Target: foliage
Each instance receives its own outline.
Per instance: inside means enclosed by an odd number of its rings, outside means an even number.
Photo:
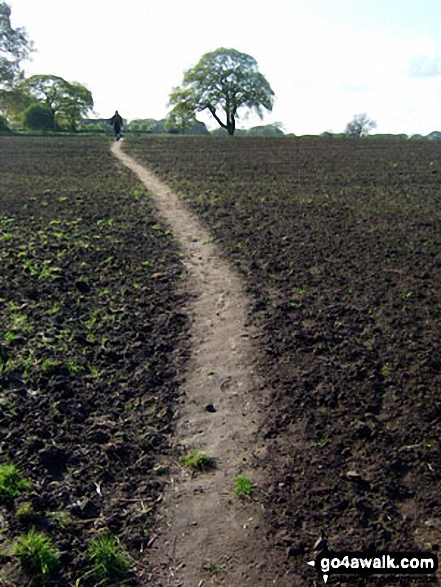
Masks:
[[[65,127],[66,126],[73,131],[77,130],[77,125],[80,121],[82,117],[86,115],[93,107],[93,100],[91,92],[86,88],[77,82],[68,83],[69,89],[63,98],[59,111],[59,116],[57,116],[57,123],[61,126]]]
[[[53,130],[55,126],[54,115],[52,110],[47,104],[36,102],[34,102],[24,110],[21,120],[22,125],[26,128],[32,130]]]
[[[11,15],[11,8],[4,2],[0,2],[0,87],[10,87],[23,76],[22,72],[20,68],[20,62],[27,57],[32,49],[32,44],[23,28],[12,28],[10,19]]]
[[[158,120],[152,119],[136,119],[131,121],[126,126],[127,130],[140,133],[163,134],[163,133],[174,134],[201,135],[210,135],[209,131],[204,123],[193,119],[187,123],[182,124],[182,121],[173,115],[165,119]]]
[[[93,540],[88,550],[88,557],[92,565],[91,573],[98,582],[97,585],[104,585],[129,577],[131,570],[131,562],[126,553],[122,550],[114,536],[108,534]]]
[[[181,133],[185,134],[188,129],[196,122],[197,122],[195,117],[194,112],[180,108],[174,108],[167,116],[165,125],[164,130],[173,134],[177,134]]]
[[[244,497],[249,496],[256,490],[256,484],[247,477],[243,475],[238,475],[234,481],[233,491],[236,496],[240,498]]]
[[[109,131],[109,119],[101,118],[98,119],[82,118],[80,124],[81,130],[104,132]]]
[[[282,130],[275,124],[271,124],[267,125],[263,125],[252,127],[248,129],[235,129],[235,136],[262,137],[281,137],[286,136]],[[220,127],[210,132],[211,136],[227,136],[228,134],[226,130]]]
[[[376,122],[369,118],[366,113],[354,115],[354,116],[351,122],[349,122],[346,128],[345,133],[352,137],[358,138],[366,135],[377,126]]]
[[[118,534],[120,544],[137,553],[139,546],[136,537],[153,535],[154,513],[162,485],[153,467],[157,455],[167,451],[165,428],[171,425],[173,411],[163,409],[173,402],[178,383],[173,382],[186,358],[178,353],[180,344],[186,345],[186,320],[182,306],[186,297],[181,284],[184,268],[172,234],[159,226],[146,191],[130,171],[117,167],[108,153],[108,141],[101,138],[0,136],[0,167],[2,174],[0,225],[0,439],[4,460],[23,463],[23,473],[33,469],[38,482],[38,500],[34,490],[24,493],[1,509],[3,541],[14,542],[19,527],[46,529],[56,547],[65,554],[52,585],[73,585],[88,569],[85,558],[96,521],[125,518]],[[11,565],[12,585],[26,585],[18,564]],[[132,500],[127,508],[127,490],[120,485],[129,468]],[[32,502],[36,520],[22,504]],[[92,577],[79,585],[98,587]],[[59,478],[66,479],[61,499]],[[80,438],[82,459],[77,457]],[[79,499],[87,495],[85,508]]]
[[[19,122],[25,109],[36,100],[24,88],[17,85],[7,89],[0,90],[0,108],[7,118],[12,121]]]
[[[0,115],[0,132],[10,132],[10,129],[7,121],[5,117]]]
[[[208,110],[219,125],[231,135],[235,133],[236,119],[239,109],[251,109],[255,111],[262,117],[262,108],[272,110],[274,93],[265,77],[258,70],[258,64],[254,58],[246,54],[233,49],[220,48],[215,51],[204,54],[196,66],[185,71],[182,85],[173,89],[170,95],[169,103],[175,107],[169,114],[169,118],[180,126],[185,128],[195,120],[196,113]]]
[[[26,535],[19,538],[13,546],[12,553],[19,558],[21,564],[34,578],[38,578],[43,582],[50,578],[53,573],[59,565],[59,552],[53,545],[51,539],[43,533],[38,532],[33,527]]]
[[[51,109],[57,127],[68,128],[71,130],[76,130],[82,116],[85,116],[89,110],[93,109],[93,100],[91,92],[86,88],[80,84],[75,82],[71,83],[58,76],[52,75],[35,75],[25,80],[20,87],[34,97],[34,100],[44,103]]]
[[[188,118],[179,116],[177,112],[172,111],[165,121],[164,131],[171,134],[201,135],[208,135],[210,134],[205,124],[197,120],[193,117]]]
[[[212,467],[214,462],[212,457],[205,451],[197,449],[192,451],[185,455],[180,459],[179,464],[184,467],[192,469],[198,471],[202,471],[208,469]]]
[[[389,140],[402,141],[406,141],[409,139],[408,135],[404,134],[379,133],[375,134],[368,137],[370,138],[378,140]]]
[[[433,131],[433,132],[426,136],[426,139],[431,140],[441,140],[441,132],[437,131]],[[417,136],[419,135],[414,135]]]
[[[284,132],[276,125],[261,125],[263,126],[258,126],[250,128],[247,132],[247,136],[261,136],[276,137],[280,137],[284,136]]]
[[[160,134],[164,132],[166,121],[165,119],[157,120],[148,118],[146,119],[135,119],[131,121],[126,125],[126,129],[130,131],[139,131],[149,133]]]
[[[15,497],[30,487],[29,481],[23,479],[16,465],[12,463],[6,463],[1,465],[0,466],[0,497],[7,497],[11,498]]]

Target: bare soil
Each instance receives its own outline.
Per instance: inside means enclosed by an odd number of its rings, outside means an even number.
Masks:
[[[81,587],[95,587],[99,581],[92,574],[87,552],[92,540],[105,534],[114,535],[134,570],[123,582],[128,587],[152,584],[148,548],[155,538],[155,513],[165,486],[160,459],[170,453],[174,406],[187,356],[188,319],[184,311],[185,288],[181,286],[185,272],[172,235],[158,225],[144,187],[110,153],[108,140],[90,138],[2,137],[0,141],[1,196],[0,202],[0,464],[13,461],[31,486],[13,499],[0,494],[0,586],[22,587],[39,584],[37,575],[26,572],[12,552],[12,545],[33,527],[47,536],[60,553],[59,567],[46,583],[47,587],[72,587],[79,579]]]
[[[112,533],[133,563],[133,572],[122,583],[127,587],[277,585],[295,587],[323,585],[318,572],[307,565],[317,549],[372,551],[441,551],[441,362],[441,267],[440,144],[424,142],[240,139],[157,137],[123,142],[123,148],[164,181],[204,223],[211,235],[183,218],[175,196],[149,176],[149,190],[109,152],[109,144],[101,139],[0,137],[0,293],[0,463],[13,461],[32,485],[12,500],[0,495],[0,583],[2,587],[39,585],[12,554],[11,544],[33,526],[46,534],[60,551],[60,566],[45,585],[55,587],[97,587],[86,552],[93,538]],[[345,576],[330,576],[329,585],[435,586],[440,576]],[[193,475],[178,465],[179,457],[194,447],[211,451],[217,468]],[[254,499],[238,500],[232,493],[233,478],[241,471],[259,485]],[[158,217],[161,199],[175,221]],[[234,276],[221,258],[233,263],[241,277]]]
[[[258,465],[266,449],[261,433],[263,417],[263,403],[266,393],[256,371],[260,353],[255,343],[256,331],[247,324],[249,303],[240,279],[222,258],[208,233],[175,195],[159,179],[123,152],[119,141],[112,149],[113,153],[138,176],[151,193],[159,214],[177,237],[183,252],[182,260],[188,271],[188,287],[193,295],[188,311],[191,317],[191,357],[176,415],[175,443],[184,453],[193,449],[204,449],[215,459],[211,471],[193,474],[171,462],[169,482],[164,497],[158,537],[151,554],[152,562],[162,569],[163,579],[161,585],[185,586],[208,585],[283,585],[284,570],[278,555],[269,548],[259,491],[244,500],[233,495],[234,478],[240,474],[247,476],[260,488],[263,483],[262,471]]]
[[[271,443],[265,500],[272,546],[282,550],[290,567],[290,584],[300,587],[321,584],[316,571],[305,564],[313,558],[315,548],[358,551],[439,552],[441,545],[441,402],[440,332],[441,328],[441,231],[440,198],[441,148],[439,143],[406,141],[299,139],[235,139],[150,137],[130,140],[126,149],[168,183],[207,225],[226,256],[241,272],[252,302],[252,318],[264,335],[259,339],[262,358],[259,373],[270,392],[262,434]],[[331,576],[330,581],[342,585],[437,585],[439,576]]]

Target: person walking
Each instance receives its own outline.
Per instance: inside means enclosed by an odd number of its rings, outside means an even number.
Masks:
[[[121,137],[121,131],[123,123],[123,119],[122,118],[119,114],[117,110],[116,110],[114,115],[110,120],[110,125],[113,126],[114,131],[116,140],[119,141]]]

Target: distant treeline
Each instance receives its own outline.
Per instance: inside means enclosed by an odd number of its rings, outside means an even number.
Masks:
[[[188,127],[185,131],[168,127],[166,119],[157,120],[149,118],[147,119],[136,119],[129,122],[125,121],[125,130],[131,132],[139,134],[169,134],[227,136],[227,131],[221,127],[210,132],[204,122],[197,122]],[[238,136],[292,137],[313,138],[318,136],[326,138],[348,138],[347,133],[337,133],[325,132],[319,135],[296,135],[292,133],[285,134],[278,124],[271,124],[267,125],[256,126],[246,130],[242,129],[237,129],[234,135]],[[406,134],[377,134],[367,135],[364,139],[371,140],[375,139],[412,140],[441,140],[441,132],[435,131],[425,136],[418,134],[409,136]],[[109,131],[109,121],[106,119],[82,119],[80,128],[84,131]]]
[[[175,128],[168,123],[167,119],[158,120],[149,118],[150,119],[136,119],[125,123],[124,127],[126,131],[142,134],[174,134],[197,135],[218,135],[222,136],[228,134],[225,129],[220,128],[210,132],[204,123],[197,121],[191,124],[184,130]],[[245,130],[238,129],[235,134],[239,136],[286,136],[278,125],[267,125],[263,126],[258,126]],[[106,119],[83,119],[81,123],[82,130],[90,131],[93,130],[108,130],[110,122]]]
[[[136,134],[171,134],[211,136],[227,136],[227,131],[221,127],[210,132],[204,123],[197,121],[184,130],[174,128],[169,126],[166,119],[157,120],[150,118],[146,119],[136,119],[129,122],[125,121],[124,131]],[[314,138],[320,137],[329,138],[344,138],[351,141],[347,133],[339,133],[325,132],[319,135],[296,135],[292,133],[285,134],[277,123],[266,125],[256,126],[249,129],[236,129],[235,136],[246,136]],[[425,136],[418,134],[413,135],[401,134],[373,134],[365,136],[362,140],[441,140],[441,131],[435,131]],[[77,131],[89,133],[101,132],[110,134],[112,130],[109,124],[109,119],[100,118],[96,119],[83,118],[78,126]],[[23,130],[17,125],[8,125],[7,120],[0,116],[0,134]]]

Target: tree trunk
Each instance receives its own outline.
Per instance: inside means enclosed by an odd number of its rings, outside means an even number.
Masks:
[[[229,136],[233,136],[235,131],[235,118],[234,113],[232,114],[227,113],[227,122],[226,124],[222,122],[219,118],[216,113],[215,108],[210,105],[207,105],[207,107],[210,112],[215,119],[218,124],[223,128],[227,130]]]

